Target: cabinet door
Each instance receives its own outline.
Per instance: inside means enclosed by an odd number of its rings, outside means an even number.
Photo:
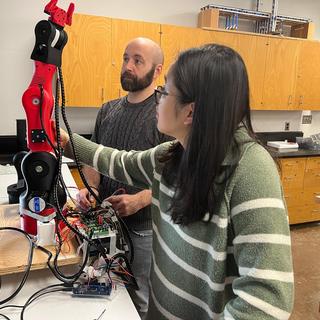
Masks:
[[[320,206],[317,204],[316,199],[317,196],[320,196],[320,186],[319,184],[315,186],[309,186],[305,187],[303,195],[303,201],[306,206],[318,206],[320,209]]]
[[[249,78],[250,90],[250,101],[251,109],[257,110],[264,109],[263,102],[263,88],[266,65],[267,51],[267,37],[255,36],[241,34],[239,37],[239,42],[238,51],[244,60],[247,68]]]
[[[298,57],[300,48],[301,41],[294,39],[284,39],[273,37],[269,37],[268,42],[267,57],[263,93],[263,109],[283,110],[298,109],[294,102],[297,72]]]
[[[65,29],[68,35],[68,42],[63,52],[62,66],[63,70],[66,95],[66,105],[80,107],[100,107],[103,102],[109,99],[110,95],[111,47],[110,48],[111,38],[111,19],[103,17],[76,14],[73,18],[72,26]]]
[[[197,28],[183,27],[171,25],[161,25],[161,46],[163,50],[165,62],[164,73],[165,74],[167,73],[170,66],[176,59],[179,53],[184,50],[194,47],[209,43],[212,43],[212,31],[204,30]]]
[[[316,195],[320,195],[320,157],[311,157],[307,159],[306,166],[304,181],[304,188],[314,188],[317,193],[312,196],[312,201],[310,202],[315,202],[315,197]]]
[[[313,169],[318,169],[320,173],[320,157],[310,157],[308,158],[307,159],[306,166],[306,170]]]
[[[297,80],[296,101],[299,109],[316,110],[320,110],[320,41],[302,41],[298,64],[298,76]]]
[[[281,166],[281,179],[283,187],[286,194],[286,191],[290,189],[294,189],[298,191],[302,191],[303,190],[304,182],[304,176],[305,172],[306,160],[305,158],[290,158],[286,159],[282,159],[280,160]]]
[[[290,208],[304,205],[305,204],[303,198],[304,200],[304,192],[301,190],[303,189],[288,189],[284,191],[284,196],[286,203],[287,207]]]
[[[268,37],[264,36],[258,36],[239,33],[228,31],[230,32],[222,31],[213,31],[213,42],[231,47],[239,53],[244,61],[248,72],[250,93],[250,103],[251,109],[263,109],[262,100],[264,78],[266,63]]]
[[[288,208],[289,219],[289,223],[291,224],[295,224],[309,222],[317,220],[314,216],[316,214],[311,211],[315,209],[311,209],[305,206],[298,206],[294,207]]]
[[[122,90],[120,80],[121,71],[123,58],[123,54],[127,43],[135,38],[140,37],[145,37],[150,39],[154,41],[160,45],[160,24],[128,20],[116,19],[112,19],[112,43],[111,41],[112,59],[111,84],[112,88],[112,98],[114,99],[126,95],[126,92]]]

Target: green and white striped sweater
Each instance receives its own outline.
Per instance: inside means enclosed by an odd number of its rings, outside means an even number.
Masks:
[[[144,188],[152,188],[153,250],[153,260],[150,278],[151,295],[148,316],[148,320],[173,319],[185,319],[200,320],[204,319],[251,320],[288,319],[293,306],[293,274],[290,235],[287,214],[278,173],[274,162],[265,149],[251,139],[243,127],[235,133],[241,149],[241,159],[225,190],[222,206],[209,223],[201,221],[185,226],[173,224],[168,209],[174,192],[165,183],[161,175],[163,165],[157,161],[158,155],[168,148],[170,142],[145,151],[121,151],[95,144],[75,134],[74,141],[82,162],[93,167],[100,172],[122,182]],[[224,162],[226,165],[232,161],[232,154],[228,154]],[[66,154],[70,156],[70,144],[66,149]]]

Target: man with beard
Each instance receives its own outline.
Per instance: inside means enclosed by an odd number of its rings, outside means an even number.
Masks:
[[[155,83],[162,70],[163,60],[163,54],[161,48],[152,40],[144,38],[136,38],[128,43],[124,53],[121,74],[121,84],[123,89],[128,92],[128,96],[105,103],[98,112],[92,140],[100,144],[122,150],[143,150],[151,148],[170,139],[157,131],[156,104],[154,95]],[[151,261],[152,239],[152,229],[150,205],[151,201],[151,190],[139,190],[130,186],[122,184],[102,175],[90,167],[84,167],[83,171],[88,182],[99,195],[101,199],[107,199],[118,213],[123,218],[129,229],[134,248],[134,260],[132,268],[140,289],[139,291],[129,290],[130,295],[142,319],[146,314],[148,307],[148,300],[149,294],[148,283]],[[81,189],[78,195],[78,201],[82,207],[89,207],[92,200],[87,189]],[[120,194],[118,189],[126,191]]]

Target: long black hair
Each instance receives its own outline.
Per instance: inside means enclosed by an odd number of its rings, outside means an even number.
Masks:
[[[183,52],[178,56],[177,61],[172,65],[170,72],[178,92],[178,101],[181,106],[194,102],[193,120],[185,149],[178,143],[173,144],[167,153],[163,155],[160,160],[164,162],[163,177],[176,191],[171,207],[172,213],[172,218],[175,223],[186,225],[192,222],[202,220],[209,211],[208,222],[220,206],[227,180],[233,172],[239,161],[240,155],[239,147],[234,137],[239,125],[243,125],[247,128],[249,135],[254,136],[251,123],[249,101],[249,88],[248,77],[245,65],[239,54],[229,47],[213,44],[209,44],[198,48],[193,48]],[[233,164],[229,166],[222,166],[223,161],[230,149],[233,155]]]

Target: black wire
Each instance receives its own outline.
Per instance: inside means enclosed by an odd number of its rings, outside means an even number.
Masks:
[[[20,291],[24,285],[28,277],[31,268],[33,256],[34,248],[34,243],[30,235],[24,231],[20,229],[12,227],[0,227],[0,231],[7,230],[16,231],[21,233],[26,237],[29,242],[30,245],[28,259],[28,263],[23,277],[17,289],[8,297],[0,302],[0,306],[1,305],[9,301],[17,295]]]
[[[121,278],[126,279],[124,280],[129,280],[129,284],[133,289],[138,290],[139,290],[139,287],[133,274],[131,266],[126,255],[122,253],[116,253],[112,258],[113,262],[114,261],[118,259],[123,259],[126,265],[126,267],[131,276],[128,278],[126,278],[126,276],[122,274],[119,274]],[[113,270],[112,269],[113,273],[117,274],[117,271]],[[119,263],[121,266],[120,262]]]
[[[33,302],[37,299],[46,294],[62,291],[72,291],[72,286],[70,286],[66,287],[66,285],[62,284],[54,284],[41,289],[36,292],[28,299],[23,307],[20,315],[20,319],[23,320],[24,314],[27,307]],[[44,291],[52,288],[58,287],[60,286],[65,286],[62,288],[56,289],[48,291]]]
[[[43,121],[42,111],[43,97],[43,88],[42,84],[39,84],[40,92],[40,98],[39,109],[41,125],[42,129],[47,140],[50,145],[54,151],[57,157],[57,151],[54,145],[50,139],[46,131]]]
[[[91,194],[100,205],[102,201],[98,195],[93,191],[86,179],[82,171],[78,155],[75,148],[73,139],[72,135],[72,131],[68,122],[66,114],[65,103],[65,97],[64,86],[62,70],[61,68],[58,68],[59,77],[61,90],[61,95],[62,99],[61,110],[62,117],[66,127],[68,133],[70,138],[70,142],[74,156],[74,159],[79,173],[82,180],[82,181]]]
[[[57,228],[57,233],[59,241],[58,248],[58,254],[56,254],[53,263],[54,261],[54,269],[58,275],[59,274],[62,277],[66,279],[70,279],[74,282],[81,276],[86,265],[88,261],[89,255],[89,250],[86,250],[85,257],[83,260],[83,262],[79,270],[75,274],[71,275],[66,275],[60,272],[58,264],[58,256],[60,252],[61,248],[61,242],[62,244],[60,232]]]
[[[12,320],[10,318],[3,314],[0,314],[0,317],[1,315],[4,319],[8,320]]]
[[[122,228],[125,230],[127,238],[129,242],[130,262],[132,265],[134,258],[134,248],[132,238],[131,238],[129,230],[126,224],[120,216],[117,216],[118,219]]]
[[[23,308],[23,306],[21,305],[8,305],[0,307],[0,311],[1,310],[8,308]]]
[[[60,129],[59,116],[59,81],[61,81],[60,77],[62,76],[61,72],[61,68],[58,68],[59,74],[59,79],[57,79],[56,91],[55,106],[55,116],[56,126],[57,144],[57,148],[59,153],[58,158],[58,168],[55,180],[53,187],[54,195],[54,200],[56,205],[57,213],[57,218],[63,221],[74,233],[78,235],[80,239],[90,242],[91,240],[87,237],[81,233],[68,222],[63,215],[58,199],[58,182],[61,176],[62,152],[60,137],[60,132],[59,127]],[[61,110],[63,110],[65,102],[64,89],[63,85],[60,85],[61,87],[62,103]]]
[[[81,275],[86,264],[88,260],[88,251],[87,251],[83,262],[81,266],[79,271],[72,275],[66,275],[62,273],[59,269],[58,264],[58,258],[61,251],[61,247],[62,241],[58,225],[58,221],[61,220],[76,234],[85,241],[91,241],[90,239],[85,237],[76,229],[71,225],[68,222],[64,217],[60,205],[58,197],[58,189],[60,185],[59,182],[66,188],[61,172],[62,160],[62,151],[60,137],[59,107],[59,80],[58,77],[56,83],[55,106],[55,117],[56,129],[57,151],[57,160],[58,164],[53,187],[54,196],[54,200],[57,210],[57,214],[56,233],[58,237],[58,246],[53,263],[53,267],[51,264],[52,253],[44,248],[40,246],[37,247],[48,255],[48,259],[47,264],[49,268],[56,277],[61,281],[65,283],[72,283],[76,281]]]
[[[33,298],[43,291],[53,288],[60,287],[60,286],[64,287],[68,287],[70,286],[63,283],[56,283],[58,284],[53,284],[41,289],[40,289],[30,296],[26,302],[23,307],[27,304],[32,300],[33,300]]]
[[[88,237],[84,235],[71,225],[63,215],[62,210],[58,201],[58,190],[57,192],[58,185],[58,181],[61,171],[61,158],[59,157],[58,175],[56,177],[54,188],[54,197],[56,205],[57,213],[57,218],[63,221],[74,233],[78,235],[80,239],[84,240],[91,244],[95,245],[95,243]],[[62,99],[61,108],[62,116],[64,120],[66,126],[71,137],[72,137],[72,133],[66,117],[65,110],[65,100],[63,80],[61,68],[58,68],[59,74],[59,79],[57,79],[57,89],[59,86],[58,84],[60,80],[61,95]],[[59,95],[60,94],[56,93],[55,106],[55,113],[57,141],[57,146],[60,156],[62,153],[61,144],[60,140],[59,119],[58,107]],[[98,202],[101,203],[100,199],[94,193],[84,178],[84,183],[87,184],[88,189],[92,192]],[[60,280],[62,280],[62,275],[59,270],[55,270],[55,275],[58,275]],[[76,274],[77,279],[81,275],[82,271],[81,268]],[[64,274],[63,278],[68,282],[68,275],[67,278]],[[80,167],[79,162],[77,158],[76,162],[79,168]],[[102,254],[103,252],[97,248]],[[82,270],[85,265],[84,263]],[[88,258],[86,256],[85,260]],[[57,263],[54,264],[57,265]]]
[[[53,186],[54,200],[57,210],[59,213],[56,225],[56,232],[59,236],[59,244],[54,259],[54,263],[53,267],[50,263],[52,256],[51,252],[40,246],[37,247],[48,255],[48,259],[47,264],[52,273],[61,281],[67,283],[72,283],[78,279],[81,275],[87,261],[87,255],[82,266],[78,272],[71,276],[65,275],[59,270],[57,262],[61,249],[61,239],[59,231],[58,221],[63,214],[60,206],[58,194],[58,190],[60,186],[59,182],[64,180],[61,173],[62,161],[62,151],[60,137],[60,132],[59,109],[59,80],[58,77],[56,82],[55,105],[55,113],[56,133],[57,147],[54,149],[56,154],[57,160],[57,168],[54,182]],[[41,98],[43,97],[43,92],[41,90]],[[52,147],[52,142],[48,139],[48,140]],[[40,89],[43,90],[41,86]],[[41,114],[41,107],[40,112]],[[42,115],[41,120],[42,122]]]
[[[27,304],[22,308],[20,315],[20,320],[24,320],[24,314],[28,306],[30,306],[32,302],[33,302],[37,299],[44,295],[56,292],[65,291],[70,291],[73,289],[62,288],[60,289],[56,289],[46,292],[44,292],[40,294]]]
[[[82,234],[67,221],[63,215],[58,199],[58,182],[61,176],[62,155],[62,151],[60,139],[60,132],[59,127],[60,129],[59,120],[59,84],[59,79],[57,79],[56,93],[55,106],[55,115],[56,127],[57,143],[57,147],[59,152],[58,161],[58,170],[56,176],[55,182],[53,187],[54,193],[54,199],[56,204],[57,214],[57,218],[63,221],[68,227],[70,229],[76,234],[80,237],[80,239],[90,242],[90,239]],[[62,101],[62,106],[64,103],[64,89],[63,87],[63,91],[61,87]],[[59,67],[58,70],[62,70]]]
[[[60,139],[59,111],[59,79],[57,78],[56,82],[55,105],[55,113],[56,133],[57,147],[54,149],[56,154],[57,160],[57,166],[54,183],[53,184],[53,189],[54,201],[56,208],[59,213],[57,216],[58,217],[56,225],[56,232],[58,229],[58,221],[61,216],[63,216],[62,210],[60,206],[58,194],[58,190],[60,186],[59,181],[63,180],[61,172],[62,162],[62,151]],[[48,256],[47,264],[52,273],[61,281],[67,283],[73,283],[82,273],[83,269],[85,265],[83,265],[81,269],[76,273],[74,277],[66,276],[59,271],[56,263],[51,267],[50,261],[52,257],[52,253],[46,249],[40,246],[38,246],[39,249],[47,254]],[[54,261],[57,261],[61,248],[61,243],[59,243],[59,250],[56,252]],[[52,144],[49,139],[50,145]],[[41,96],[42,98],[43,92]],[[42,87],[39,88],[42,89]]]
[[[99,196],[97,196],[88,183],[82,172],[79,159],[77,153],[75,149],[74,143],[72,135],[72,131],[68,122],[66,114],[65,103],[65,98],[64,87],[62,69],[58,68],[59,77],[61,90],[62,103],[61,106],[61,113],[70,138],[70,141],[75,160],[79,173],[83,182],[86,187],[100,205],[102,202]],[[125,229],[127,237],[129,241],[130,251],[131,252],[130,259],[130,263],[132,263],[134,258],[134,252],[133,243],[127,226],[120,216],[118,218],[122,227]]]
[[[96,200],[100,205],[102,202],[100,198],[92,189],[88,183],[82,171],[79,160],[78,155],[75,148],[73,139],[72,135],[72,131],[68,122],[66,114],[65,101],[65,96],[62,69],[58,68],[59,81],[56,83],[60,83],[61,95],[61,114],[68,133],[70,138],[70,142],[74,156],[77,167],[81,178],[84,184],[90,193]],[[59,203],[57,201],[58,216],[74,233],[80,236],[80,239],[84,239],[89,242],[87,246],[94,245],[102,255],[105,255],[105,251],[101,243],[97,243],[86,237],[73,227],[68,222],[64,217],[61,210]],[[123,235],[123,228],[125,231],[129,242],[130,252],[130,263],[132,263],[134,258],[134,252],[133,243],[127,226],[120,216],[119,218],[120,224],[120,230]],[[56,116],[57,140],[59,154],[61,151],[60,137],[59,124],[59,119],[57,115]],[[57,185],[56,183],[54,196],[57,198]],[[59,99],[58,95],[56,98],[56,110],[57,108],[57,103]]]

